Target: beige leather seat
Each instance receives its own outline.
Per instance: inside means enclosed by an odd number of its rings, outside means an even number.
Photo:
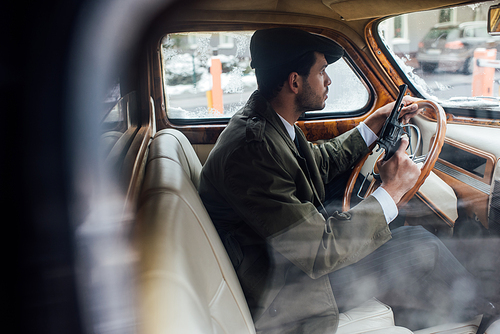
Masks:
[[[159,132],[150,146],[143,187],[139,201],[138,219],[140,258],[140,274],[139,279],[142,326],[141,333],[255,333],[253,323],[240,286],[233,268],[215,229],[199,197],[192,180],[196,181],[202,165],[193,158],[194,151],[184,151],[190,147],[189,142],[176,131],[168,130]],[[188,146],[180,145],[184,141],[188,142]]]
[[[181,132],[167,128],[157,133],[151,144],[139,203],[137,220],[139,257],[139,273],[138,277],[141,333],[225,333],[230,334],[255,333],[253,322],[237,277],[225,250],[213,225],[198,195],[195,185],[198,185],[201,165],[192,147]],[[394,318],[391,308],[373,299],[350,311],[341,314],[338,334],[369,333],[373,334],[412,333],[409,329],[394,326]],[[448,325],[445,333],[474,333],[469,331],[451,331]]]

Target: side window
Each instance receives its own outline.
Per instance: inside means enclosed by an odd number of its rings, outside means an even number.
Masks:
[[[161,52],[163,68],[163,81],[166,100],[167,114],[170,119],[229,118],[242,107],[250,95],[257,87],[254,72],[250,67],[250,60],[249,45],[252,32],[244,31],[240,32],[209,32],[169,34],[164,37],[161,44]]]
[[[168,34],[162,39],[161,48],[163,85],[165,94],[167,114],[168,118],[173,121],[187,122],[199,119],[227,120],[244,105],[251,94],[257,89],[257,85],[254,71],[250,66],[250,58],[249,45],[253,31],[227,31],[223,32],[201,32]],[[327,67],[327,72],[332,80],[329,96],[324,110],[313,112],[308,112],[306,116],[314,118],[319,114],[353,112],[357,113],[368,104],[370,95],[367,86],[347,60],[343,59]]]
[[[127,117],[126,108],[123,107],[123,103],[121,103],[121,98],[120,83],[118,77],[108,89],[103,104],[102,127],[104,131],[117,130],[124,131],[128,126],[127,121]]]
[[[346,112],[359,110],[365,107],[369,100],[369,91],[367,87],[357,74],[351,67],[346,59],[343,58],[328,66],[326,71],[332,81],[332,83],[329,87],[328,99],[326,101],[326,106],[321,112]]]

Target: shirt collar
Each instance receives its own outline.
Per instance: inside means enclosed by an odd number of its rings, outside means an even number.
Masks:
[[[293,142],[295,139],[295,137],[296,135],[294,126],[284,119],[280,114],[276,113],[279,117],[281,120],[287,131],[287,132],[292,140]]]

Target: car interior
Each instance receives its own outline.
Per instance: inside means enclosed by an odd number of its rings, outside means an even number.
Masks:
[[[410,145],[407,151],[423,168],[417,184],[399,205],[400,214],[394,225],[421,225],[438,236],[481,283],[481,292],[500,303],[500,144],[500,97],[494,25],[496,1],[435,0],[431,1],[313,0],[264,0],[252,1],[219,0],[79,1],[72,4],[46,6],[40,13],[51,12],[52,21],[36,14],[36,5],[24,19],[13,24],[24,36],[28,30],[35,35],[31,53],[13,61],[33,78],[26,84],[13,73],[14,89],[6,91],[21,101],[38,101],[38,112],[31,102],[12,104],[24,123],[34,127],[6,152],[11,156],[20,149],[27,150],[21,160],[23,168],[6,164],[6,187],[14,200],[19,223],[15,229],[19,236],[15,298],[20,321],[14,320],[21,332],[112,333],[256,333],[253,320],[233,266],[197,191],[203,164],[233,114],[239,110],[257,87],[250,61],[249,44],[252,33],[259,28],[294,27],[331,38],[346,50],[343,58],[328,68],[332,83],[325,110],[306,112],[297,123],[309,141],[319,143],[352,129],[380,107],[397,99],[401,84],[408,84],[407,94],[422,99],[418,104],[421,112],[407,129]],[[495,50],[492,57],[483,56],[490,72],[480,72],[479,52],[460,60],[456,68],[472,64],[474,70],[456,73],[443,64],[423,65],[417,61],[417,45],[435,24],[461,19],[488,22],[491,40],[479,50]],[[482,315],[463,323],[446,323],[430,328],[407,328],[404,314],[373,298],[340,316],[337,333],[476,333]],[[342,201],[342,210],[347,210],[379,187],[374,166],[383,153],[374,146],[373,152],[351,169]],[[428,54],[448,55],[435,47]],[[413,41],[412,27],[422,29]],[[18,136],[17,131],[5,133],[11,139]],[[467,97],[457,90],[466,86]],[[500,333],[500,326],[488,333]],[[45,27],[37,32],[35,26]]]

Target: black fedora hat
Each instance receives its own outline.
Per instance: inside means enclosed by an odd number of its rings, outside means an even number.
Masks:
[[[299,58],[310,51],[315,51],[324,54],[326,61],[330,64],[342,57],[343,53],[343,49],[334,41],[326,37],[319,35],[310,33],[303,30],[292,28],[272,28],[268,29],[257,30],[252,36],[250,44],[250,50],[252,59],[250,67],[264,70],[273,68],[277,66],[290,63]]]

